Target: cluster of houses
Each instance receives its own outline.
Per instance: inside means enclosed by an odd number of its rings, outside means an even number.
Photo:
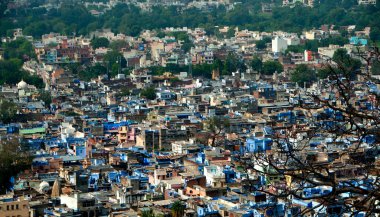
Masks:
[[[268,154],[277,151],[273,145],[274,135],[286,135],[287,130],[302,126],[297,133],[299,139],[307,138],[318,117],[342,115],[329,109],[315,109],[311,117],[298,106],[301,100],[304,104],[316,103],[309,93],[314,93],[337,104],[344,104],[342,97],[323,80],[301,87],[290,80],[289,72],[298,64],[306,64],[317,69],[341,46],[335,45],[319,48],[317,52],[308,51],[285,54],[288,46],[304,44],[307,40],[318,40],[340,33],[325,26],[320,29],[307,31],[301,35],[283,32],[268,33],[236,29],[232,38],[209,36],[204,29],[170,28],[161,30],[166,34],[182,32],[188,36],[194,46],[187,53],[182,48],[183,42],[171,36],[160,37],[153,31],[145,31],[137,38],[104,30],[96,32],[90,37],[73,37],[52,33],[32,42],[38,59],[24,63],[23,69],[42,78],[53,99],[48,105],[38,97],[40,91],[35,87],[21,80],[16,86],[2,85],[0,91],[0,97],[18,104],[18,113],[25,121],[0,125],[0,141],[5,142],[15,138],[28,147],[34,157],[31,168],[14,177],[12,190],[8,194],[0,196],[0,216],[141,216],[142,211],[151,210],[157,216],[171,216],[174,202],[181,201],[184,205],[184,216],[219,216],[228,217],[275,216],[293,216],[303,211],[320,205],[319,200],[288,198],[284,201],[262,191],[276,192],[275,185],[295,187],[284,175],[276,173],[259,173],[270,168],[264,167],[247,170],[241,163],[241,159],[257,153]],[[249,61],[255,55],[265,60],[278,60],[284,67],[284,71],[265,76],[250,68],[222,76],[215,70],[211,79],[192,77],[191,70],[177,74],[168,72],[163,75],[153,75],[148,68],[152,66],[213,64],[215,59],[224,59],[227,52],[233,52],[243,60]],[[90,42],[93,37],[104,37],[111,41],[124,41],[126,46],[119,50],[133,70],[127,75],[121,73],[114,77],[100,76],[88,81],[81,80],[62,65],[73,63],[88,64],[103,63],[105,54],[112,49],[104,47],[93,49]],[[352,162],[350,157],[339,157],[338,152],[356,141],[348,139],[338,142],[334,141],[332,135],[321,134],[309,142],[303,154],[316,163],[340,165],[335,170],[335,175],[341,180],[351,180],[362,176],[360,168]],[[355,86],[354,104],[358,110],[365,111],[379,110],[376,95],[380,92],[378,85],[358,79]],[[370,29],[355,32],[355,27],[345,27],[351,32],[350,43],[344,46],[350,53],[359,46],[364,52],[368,51],[367,41]],[[341,216],[339,207],[322,206],[317,213],[326,216]],[[306,188],[304,194],[310,197],[323,194],[332,189],[321,188]],[[141,90],[154,86],[155,99],[148,99],[140,94]],[[368,138],[355,156],[365,156],[373,139]],[[256,42],[270,37],[264,49],[257,49]],[[212,118],[222,120],[212,131],[209,123]],[[221,34],[228,33],[229,27],[218,29]],[[324,125],[332,125],[331,121],[324,121]],[[17,37],[23,37],[19,29]],[[379,166],[378,157],[374,161]]]

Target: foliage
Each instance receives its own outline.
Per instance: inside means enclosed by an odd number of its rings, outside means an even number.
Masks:
[[[30,168],[32,162],[32,158],[27,152],[22,150],[20,145],[17,139],[6,141],[2,141],[0,145],[0,194],[5,194],[7,190],[11,190],[12,187],[11,178],[12,177],[16,176],[19,172]]]
[[[105,47],[105,48],[109,47],[110,42],[109,41],[108,39],[104,37],[99,37],[101,38],[95,38],[91,40],[91,46],[94,48],[92,49],[102,48],[100,47]]]
[[[39,93],[38,99],[43,101],[45,106],[45,107],[49,107],[52,102],[52,98],[51,93],[47,91],[41,90]]]
[[[361,66],[362,65],[360,60],[352,58],[349,54],[348,54],[346,49],[337,49],[334,53],[332,60],[337,64],[335,65],[327,65],[324,67],[318,70],[317,76],[322,79],[327,78],[332,75],[340,74],[344,76],[349,76],[354,77],[357,73]],[[350,73],[349,75],[345,73]]]
[[[27,40],[24,38],[19,38],[15,40],[8,43],[4,43],[3,45],[4,53],[4,57],[5,59],[9,59],[16,58],[22,60],[27,60],[36,57],[32,43]]]
[[[371,29],[370,36],[371,40],[376,41],[380,41],[380,28],[378,27],[373,27],[375,28]]]
[[[79,78],[84,80],[87,81],[92,80],[90,79],[95,78],[99,76],[99,75],[103,75],[107,73],[107,68],[99,63],[97,63],[93,66],[89,66],[86,68],[82,70],[78,73]]]
[[[320,69],[318,69],[317,73],[317,77],[321,79],[325,79],[328,78],[329,74],[331,73],[330,66],[326,66]]]
[[[244,63],[236,54],[232,53],[228,53],[228,54],[224,62],[223,61],[223,65],[221,73],[223,75],[229,75],[233,72],[240,70],[241,71],[245,71],[246,69],[246,67]]]
[[[189,52],[193,46],[193,42],[190,40],[189,35],[185,32],[174,32],[169,34],[168,35],[168,36],[172,36],[176,38],[176,40],[181,42],[182,44],[181,43],[182,48],[185,52]]]
[[[341,73],[345,73],[346,72],[352,74],[349,76],[354,76],[357,70],[359,70],[361,66],[361,61],[357,59],[352,58],[348,53],[346,49],[337,49],[334,53],[334,54],[332,58],[333,61],[339,65],[337,66],[343,66],[350,70],[343,70],[338,67],[339,72]]]
[[[260,50],[266,49],[267,46],[265,41],[264,40],[260,40],[256,42],[256,47],[259,51]]]
[[[116,94],[117,97],[124,97],[130,95],[131,91],[131,90],[125,87],[122,87]]]
[[[104,61],[107,65],[108,69],[110,70],[110,74],[111,76],[115,76],[123,71],[121,70],[126,67],[127,63],[126,59],[124,57],[120,52],[116,51],[109,51],[104,57]]]
[[[230,38],[235,36],[235,29],[231,27],[230,27],[227,32],[226,35],[227,38]]]
[[[116,41],[112,41],[109,45],[110,48],[115,51],[119,51],[123,48],[125,48],[129,45],[128,44],[126,41],[120,40],[114,40]]]
[[[70,117],[80,116],[81,115],[73,111],[64,111],[59,114],[61,114],[65,116]]]
[[[283,67],[281,63],[277,61],[266,61],[265,63],[264,61],[262,72],[267,75],[271,75],[275,73],[275,72],[280,73],[283,71]]]
[[[356,70],[360,68],[361,67],[361,63],[359,60],[351,58],[346,49],[337,49],[334,53],[332,60],[338,64],[341,64],[347,67],[352,68],[352,70]]]
[[[152,209],[148,209],[150,210],[145,210],[141,212],[141,217],[155,217],[155,214],[154,214]]]
[[[262,192],[278,200],[294,199],[304,201],[317,201],[322,203],[316,206],[305,207],[293,216],[305,216],[323,209],[338,209],[329,211],[327,215],[354,215],[362,211],[368,216],[377,215],[380,211],[375,205],[379,198],[379,182],[376,164],[379,151],[380,133],[379,126],[380,120],[379,103],[372,101],[373,97],[378,97],[378,91],[374,91],[368,83],[379,85],[380,80],[371,78],[364,69],[357,72],[354,67],[342,63],[347,61],[339,57],[346,57],[346,52],[338,51],[335,59],[338,64],[327,65],[325,69],[330,78],[319,82],[320,89],[313,91],[306,91],[298,106],[294,107],[294,111],[305,114],[295,117],[295,121],[288,120],[286,129],[279,129],[276,121],[270,126],[273,131],[270,137],[273,141],[270,152],[247,153],[243,156],[235,155],[238,164],[244,168],[245,172],[265,177],[271,182],[266,182],[264,189],[256,184],[257,179],[248,178],[247,183],[243,188],[248,193],[255,191]],[[350,74],[358,73],[364,82],[359,81]],[[308,70],[305,66],[300,66],[297,70],[304,73]],[[330,154],[334,152],[336,147],[340,152],[330,159]],[[378,59],[380,55],[378,51],[372,54],[374,59]],[[370,102],[371,106],[362,106],[359,102]],[[357,91],[367,94],[358,96]],[[312,192],[320,188],[322,192]],[[341,143],[342,139],[350,142]]]
[[[0,84],[12,84],[14,85],[21,81],[22,79],[29,84],[35,85],[38,88],[42,88],[44,87],[42,79],[40,78],[36,75],[31,75],[21,69],[22,65],[22,61],[19,59],[7,59],[9,60],[4,60],[0,61]]]
[[[250,65],[252,68],[254,70],[258,72],[261,72],[263,67],[263,63],[261,59],[259,57],[255,56],[251,61]]]
[[[371,67],[371,71],[373,75],[380,75],[380,61],[378,60],[377,60],[373,62]]]
[[[297,65],[297,66],[293,72],[291,74],[291,79],[293,82],[297,82],[299,85],[303,85],[304,83],[308,83],[313,82],[317,80],[317,77],[315,71],[311,69],[306,65],[304,64],[299,64],[301,65]]]
[[[8,123],[14,122],[17,114],[17,106],[15,103],[5,100],[1,100],[0,103],[0,121],[7,124]]]
[[[172,209],[171,207],[172,212],[172,216],[175,217],[180,217],[184,216],[185,206],[181,201],[175,201],[172,205]]]
[[[226,58],[227,59],[223,61],[219,59],[215,59],[213,64],[207,64],[207,63],[192,65],[192,76],[199,77],[212,78],[212,70],[221,70],[223,75],[229,75],[233,72],[238,70],[243,71],[247,69],[243,61],[238,58],[235,54],[230,53]],[[154,66],[149,68],[153,75],[162,75],[166,72],[170,72],[175,74],[179,74],[181,72],[185,72],[189,70],[189,66],[183,66],[175,64],[167,64],[167,67],[158,66]]]
[[[212,146],[215,146],[216,138],[218,136],[222,133],[230,126],[230,122],[228,118],[224,117],[214,116],[209,118],[205,121],[204,126],[205,130],[206,130],[211,133],[212,139]]]
[[[153,87],[149,87],[147,88],[142,90],[140,94],[141,96],[146,98],[147,99],[152,100],[156,99],[156,91]]]
[[[341,36],[331,36],[333,37],[329,37],[319,40],[306,40],[304,44],[296,45],[291,45],[287,47],[286,53],[293,52],[297,53],[301,53],[305,51],[306,50],[317,52],[319,47],[327,47],[330,45],[336,45],[343,46],[343,45],[348,43],[350,41],[346,38]]]
[[[22,66],[24,61],[30,60],[31,58],[35,58],[35,55],[33,45],[29,41],[24,38],[19,38],[15,40],[8,43],[3,43],[2,47],[4,50],[4,60],[0,60],[0,84],[16,84],[22,80],[22,79],[26,82],[40,88],[44,87],[42,79],[36,75],[32,75],[22,70]]]
[[[375,27],[380,26],[378,6],[362,7],[357,7],[355,4],[337,1],[321,1],[321,3],[316,3],[313,8],[298,6],[293,8],[287,7],[274,7],[272,14],[261,13],[261,1],[244,1],[239,5],[235,5],[234,9],[228,10],[222,6],[205,11],[195,8],[191,8],[180,10],[175,6],[167,7],[154,7],[151,11],[146,12],[135,6],[126,4],[120,4],[99,17],[93,17],[81,3],[65,3],[57,10],[47,10],[39,8],[20,10],[16,11],[12,9],[5,17],[0,20],[0,36],[6,36],[7,30],[17,28],[23,28],[26,35],[38,36],[52,32],[64,33],[70,35],[74,32],[77,34],[86,34],[97,29],[104,28],[109,28],[114,31],[134,36],[138,34],[144,29],[159,29],[167,27],[179,27],[186,26],[190,28],[202,26],[211,31],[214,31],[214,26],[235,26],[252,30],[265,31],[281,30],[292,32],[301,32],[305,29],[317,28],[324,24],[333,24],[339,26],[356,25],[359,30],[366,26]],[[234,37],[234,28],[231,28],[226,37]],[[302,19],[298,18],[302,13]]]
[[[288,46],[288,47],[285,52],[287,54],[291,52],[296,53],[301,53],[305,51],[306,49],[306,47],[302,45],[292,45]]]

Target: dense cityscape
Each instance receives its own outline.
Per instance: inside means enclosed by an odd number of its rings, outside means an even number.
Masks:
[[[358,217],[380,216],[380,57],[380,4],[375,0],[104,0],[1,0],[0,8],[0,217],[93,217],[175,217],[350,216]]]

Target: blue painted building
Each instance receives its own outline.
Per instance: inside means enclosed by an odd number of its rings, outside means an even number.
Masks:
[[[254,153],[258,153],[267,151],[272,149],[271,148],[272,142],[273,142],[271,138],[259,137],[250,137],[252,138],[247,138],[243,152]]]
[[[368,40],[366,39],[361,38],[357,37],[353,36],[355,37],[351,37],[349,40],[350,44],[355,45],[361,45],[365,46],[368,45]]]

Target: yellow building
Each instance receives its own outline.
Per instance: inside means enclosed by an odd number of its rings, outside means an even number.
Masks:
[[[29,201],[19,198],[20,199],[15,199],[14,200],[13,195],[6,195],[0,197],[0,217],[29,217]]]

